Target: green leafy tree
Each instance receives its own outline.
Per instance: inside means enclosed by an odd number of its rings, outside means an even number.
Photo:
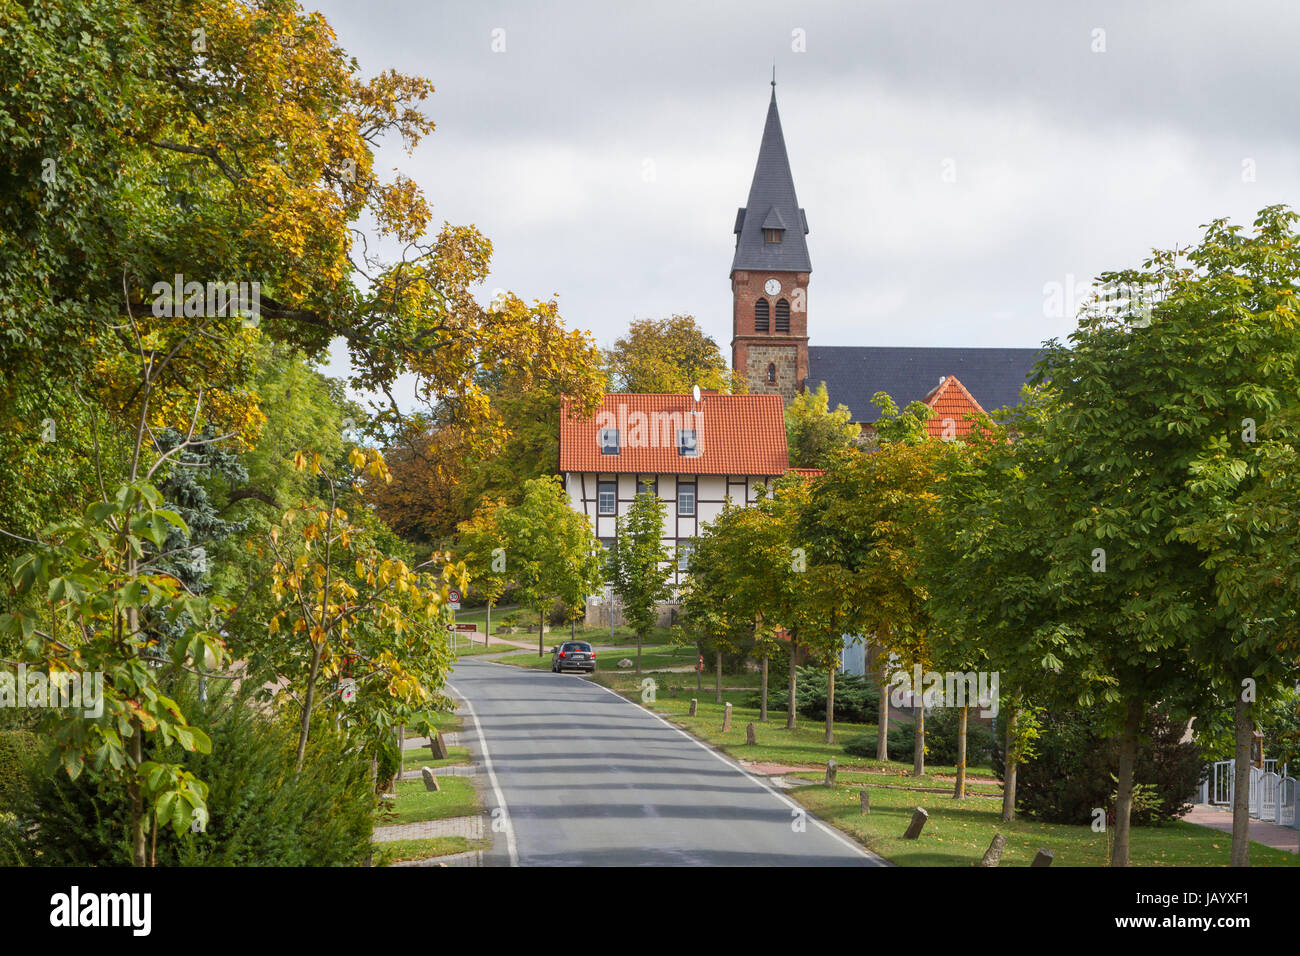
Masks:
[[[938,481],[961,446],[925,438],[924,424],[930,410],[916,402],[900,415],[889,397],[879,393],[877,400],[884,414],[875,429],[882,442],[877,452],[844,454],[829,462],[825,474],[817,479],[798,528],[808,544],[809,567],[828,582],[823,589],[841,632],[873,634],[873,641],[907,667],[930,664],[928,641],[930,623],[924,590],[917,579],[922,528],[936,504]],[[913,773],[924,773],[924,709],[917,695]],[[878,752],[887,760],[887,714],[889,686],[882,666]]]
[[[852,422],[850,409],[841,404],[831,411],[826,386],[823,381],[816,390],[800,392],[785,408],[785,423],[791,468],[820,468],[832,455],[857,443],[861,429]]]
[[[640,393],[689,393],[693,385],[725,392],[741,392],[745,390],[743,378],[732,371],[715,341],[702,330],[691,315],[674,315],[670,318],[633,320],[627,334],[617,340],[612,348],[604,353],[605,366],[613,391]]]
[[[931,622],[931,644],[938,659],[954,669],[991,668],[998,675],[999,717],[1005,732],[1002,819],[1008,822],[1015,818],[1018,769],[1032,741],[1025,737],[1037,727],[1030,699],[1046,699],[1053,678],[1072,649],[1068,629],[1060,626],[1048,588],[1047,504],[1037,505],[1009,430],[986,423],[970,435],[965,453],[951,463],[939,487],[939,500],[921,529],[921,560],[917,578],[926,591]],[[953,795],[960,798],[965,779],[961,766]]]
[[[728,503],[717,520],[709,524],[698,538],[689,563],[689,576],[682,589],[681,604],[688,628],[695,636],[701,657],[712,654],[715,666],[715,700],[722,704],[722,672],[724,655],[737,653],[743,648],[745,635],[752,625],[744,608],[740,609],[729,598],[734,580],[728,560],[728,550],[733,541],[727,534],[728,518],[741,508]]]
[[[499,501],[490,501],[481,506],[469,520],[460,524],[458,530],[457,551],[462,557],[470,576],[473,589],[486,599],[486,629],[485,644],[490,642],[492,609],[505,591],[509,583],[504,533],[497,520],[505,504]]]
[[[1127,715],[1120,767],[1115,864],[1128,863],[1127,816],[1132,786],[1132,762],[1143,701],[1160,701],[1169,712],[1181,713],[1197,704],[1234,706],[1237,779],[1246,778],[1257,701],[1276,695],[1296,680],[1300,633],[1295,603],[1297,530],[1293,472],[1300,440],[1300,330],[1295,309],[1300,267],[1294,212],[1275,205],[1259,212],[1252,236],[1223,219],[1210,222],[1200,243],[1191,249],[1158,251],[1139,268],[1102,274],[1105,285],[1129,292],[1115,308],[1090,310],[1066,346],[1050,346],[1043,364],[1051,410],[1042,433],[1046,464],[1075,490],[1058,517],[1069,529],[1058,541],[1058,560],[1073,571],[1069,599],[1105,614],[1110,626],[1095,618],[1088,661],[1106,666],[1119,685]],[[1232,865],[1249,865],[1247,789],[1240,785],[1234,812]],[[1086,573],[1092,549],[1103,549],[1106,573]]]
[[[364,522],[365,500],[352,495],[345,503],[342,482],[315,458],[299,455],[298,465],[319,475],[329,491],[323,507],[311,502],[286,510],[279,526],[271,529],[267,545],[273,558],[270,586],[278,608],[269,620],[269,635],[286,634],[278,660],[279,692],[292,694],[298,713],[297,762],[303,763],[315,713],[326,706],[342,709],[357,700],[375,748],[407,717],[425,710],[450,669],[450,653],[445,633],[449,587],[466,583],[464,566],[439,561],[438,555],[412,568],[378,545]],[[377,451],[354,449],[349,457],[352,470],[382,479],[384,464]],[[332,680],[340,685],[338,694],[321,694],[323,685]],[[355,518],[343,506],[346,502],[359,514]]]
[[[571,609],[579,607],[587,596],[600,587],[605,577],[599,542],[593,536],[589,520],[571,508],[558,477],[532,479],[525,483],[523,497],[518,505],[493,512],[501,532],[505,550],[505,572],[518,589],[520,602],[533,610],[539,622],[538,654],[543,657],[546,619],[553,602],[558,599]]]
[[[82,516],[50,526],[11,564],[9,581],[21,606],[0,616],[0,632],[20,646],[21,662],[49,674],[102,675],[102,705],[72,714],[53,712],[46,719],[52,764],[75,779],[87,771],[105,785],[124,789],[129,807],[132,860],[138,866],[147,865],[146,837],[150,816],[179,832],[207,822],[206,785],[180,763],[146,759],[151,742],[207,752],[211,742],[202,730],[191,725],[166,690],[167,677],[223,657],[223,647],[216,633],[217,609],[205,598],[189,594],[178,579],[156,567],[171,530],[187,531],[178,513],[164,508],[161,494],[145,479],[120,487],[111,498],[90,505]],[[170,647],[164,655],[155,632],[145,629],[147,617],[170,625]]]
[[[608,571],[615,591],[622,602],[623,614],[635,632],[637,639],[636,673],[640,674],[642,645],[657,623],[659,606],[671,596],[669,581],[672,571],[670,551],[663,542],[665,506],[653,492],[645,491],[638,494],[618,523],[616,543],[610,558]]]

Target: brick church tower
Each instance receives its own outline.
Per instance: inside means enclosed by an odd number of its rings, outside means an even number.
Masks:
[[[738,210],[735,226],[736,249],[731,270],[733,298],[732,368],[746,378],[751,393],[780,393],[788,403],[803,387],[808,374],[807,295],[811,264],[805,236],[809,232],[804,211],[798,204],[775,98],[774,84],[747,206]]]

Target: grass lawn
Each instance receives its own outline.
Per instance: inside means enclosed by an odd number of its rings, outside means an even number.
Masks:
[[[456,732],[463,729],[463,719],[453,711],[432,711],[427,714],[432,724],[442,733]],[[405,732],[407,739],[424,736],[408,725]]]
[[[433,769],[441,767],[468,764],[472,762],[469,749],[462,746],[447,746],[448,758],[440,760],[433,760],[428,746],[421,746],[417,748],[408,748],[403,755],[402,771],[418,770],[422,767],[428,766]]]
[[[790,795],[825,821],[849,833],[868,848],[896,864],[907,866],[967,866],[981,857],[996,832],[1003,831],[1008,838],[1001,866],[1027,866],[1040,847],[1054,851],[1054,866],[1104,866],[1107,862],[1107,836],[1086,826],[1041,823],[1025,820],[1002,824],[1000,797],[975,795],[958,802],[945,795],[905,789],[870,788],[871,813],[860,814],[860,787],[839,785],[833,788],[818,785],[791,790]],[[1180,821],[1167,826],[1133,828],[1131,850],[1133,866],[1227,866],[1231,841],[1228,834]],[[1300,866],[1298,856],[1257,844],[1251,847],[1252,865]],[[901,839],[916,806],[924,807],[931,816],[917,841]]]
[[[467,646],[463,637],[461,639],[457,656],[462,657],[501,653],[517,649],[512,645],[495,641],[485,646],[482,642],[482,635],[480,634],[472,645]]]
[[[837,770],[837,784],[842,785],[868,786],[874,789],[882,787],[894,789],[937,790],[947,795],[951,794],[954,784],[951,774],[943,774],[943,767],[938,774],[928,773],[918,778],[911,775],[910,767],[905,770],[893,766],[867,771]],[[1002,785],[987,768],[968,769],[966,789],[968,794],[1002,797]],[[824,778],[824,771],[792,772],[787,779],[821,782]]]
[[[480,633],[485,632],[487,614],[485,608],[463,610],[455,612],[455,622],[460,623],[473,623],[478,625]],[[507,615],[519,611],[517,607],[510,606],[505,608],[495,607],[492,611],[492,633],[495,635],[502,624],[502,619]]]
[[[391,812],[381,810],[376,812],[376,826],[420,822],[476,814],[481,808],[481,802],[470,780],[464,777],[444,776],[438,779],[440,791],[426,791],[424,784],[421,780],[399,782],[397,786],[397,798]]]
[[[392,841],[375,844],[373,854],[373,866],[388,866],[398,862],[427,859],[442,856],[489,848],[491,844],[489,840],[471,840],[460,835],[434,838]]]

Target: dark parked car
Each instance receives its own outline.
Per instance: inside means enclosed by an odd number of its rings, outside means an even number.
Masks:
[[[594,673],[596,662],[596,655],[592,647],[589,643],[578,641],[567,641],[553,649],[552,671],[558,673],[568,670],[576,670]]]

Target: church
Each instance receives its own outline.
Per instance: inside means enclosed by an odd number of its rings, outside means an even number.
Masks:
[[[831,407],[842,404],[850,410],[853,421],[868,429],[880,414],[871,401],[875,392],[886,391],[901,409],[916,399],[936,409],[929,427],[935,437],[959,437],[970,431],[969,415],[1019,404],[1020,392],[1040,354],[1036,348],[978,348],[809,345],[809,286],[812,268],[807,238],[810,230],[806,213],[799,205],[773,88],[746,207],[738,209],[734,225],[735,251],[730,271],[733,297],[732,368],[746,380],[751,394],[779,394],[786,403],[802,390],[826,384]]]
[[[783,407],[800,391],[826,384],[832,408],[843,403],[863,430],[869,431],[880,413],[871,400],[876,392],[887,392],[900,409],[917,399],[935,410],[928,427],[935,438],[958,438],[970,431],[972,415],[1018,404],[1021,389],[1039,356],[1038,349],[853,346],[810,346],[808,332],[810,259],[807,215],[798,203],[773,89],[747,205],[739,209],[734,223],[735,251],[730,271],[733,296],[732,365],[749,384],[746,395],[696,391],[693,395],[608,393],[593,417],[571,417],[566,406],[561,417],[558,467],[571,508],[587,517],[598,540],[612,548],[620,520],[641,492],[653,493],[664,506],[663,544],[671,559],[666,569],[674,591],[684,583],[696,537],[728,502],[750,505],[789,472],[818,473],[789,466]],[[590,622],[620,618],[609,594],[588,608]],[[861,674],[862,661],[849,659],[855,648],[846,646],[845,667]],[[671,605],[664,605],[662,623],[672,619]]]

